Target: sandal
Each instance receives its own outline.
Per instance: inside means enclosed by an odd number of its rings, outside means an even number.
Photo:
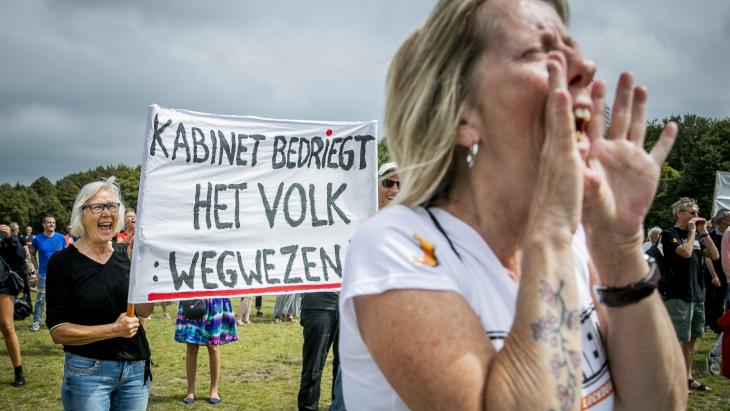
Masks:
[[[688,379],[688,387],[690,390],[703,391],[711,391],[711,388],[693,379]]]

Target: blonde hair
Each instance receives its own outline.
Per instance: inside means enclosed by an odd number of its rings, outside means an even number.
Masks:
[[[459,124],[463,111],[472,101],[478,85],[474,75],[476,64],[489,40],[496,36],[499,22],[487,15],[486,0],[440,0],[425,23],[408,37],[395,55],[388,74],[385,125],[389,135],[387,142],[390,156],[399,166],[398,174],[401,182],[401,189],[395,201],[408,206],[423,205],[448,194],[453,172],[453,160]],[[567,17],[567,8],[563,0],[549,1],[564,21]]]
[[[75,237],[82,237],[85,233],[82,214],[83,208],[88,200],[94,196],[98,192],[102,190],[106,190],[113,194],[116,200],[120,205],[118,215],[125,216],[125,208],[122,199],[120,189],[116,182],[116,178],[112,176],[107,179],[86,184],[79,192],[76,197],[71,214],[71,219],[70,223],[71,227],[70,234]],[[116,227],[112,227],[115,233],[121,231],[124,223],[124,218],[117,218]]]
[[[679,212],[685,211],[694,205],[697,205],[697,200],[687,197],[682,197],[671,205],[673,215],[675,219],[678,217]]]

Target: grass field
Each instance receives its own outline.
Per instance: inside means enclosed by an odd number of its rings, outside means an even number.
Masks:
[[[210,409],[261,410],[295,410],[301,364],[302,329],[298,323],[273,324],[271,316],[275,297],[264,297],[264,310],[266,317],[260,318],[252,317],[253,324],[239,328],[239,341],[222,347],[222,368],[220,390],[223,402],[216,406],[207,404],[209,381],[207,353],[204,349],[200,351],[198,362],[197,402],[189,407],[181,403],[186,388],[184,364],[185,346],[173,341],[175,319],[165,320],[158,306],[147,327],[154,362],[153,371],[154,381],[149,403],[149,410]],[[36,333],[29,332],[31,320],[16,323],[28,386],[20,389],[12,388],[12,370],[4,345],[0,343],[0,410],[53,410],[62,409],[59,396],[63,367],[62,347],[53,344],[46,329]],[[714,341],[714,334],[710,333],[699,343],[695,357],[695,376],[714,389],[708,393],[691,393],[689,410],[730,410],[730,381],[722,377],[708,376],[704,370],[704,358]],[[323,377],[320,409],[327,410],[331,381],[331,354]],[[167,309],[174,316],[176,305],[172,305]],[[238,307],[238,299],[234,299],[234,308]]]

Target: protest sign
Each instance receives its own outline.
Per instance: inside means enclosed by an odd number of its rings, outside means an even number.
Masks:
[[[138,200],[138,215],[129,291],[129,303],[136,303],[197,298],[339,290],[347,246],[354,230],[377,210],[376,144],[377,122],[329,122],[278,120],[253,117],[215,115],[163,108],[153,104],[149,112]]]
[[[712,215],[714,216],[718,210],[723,208],[730,209],[730,172],[717,171],[713,198],[712,211]]]

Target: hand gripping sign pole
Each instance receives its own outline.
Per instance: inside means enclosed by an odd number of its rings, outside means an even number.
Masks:
[[[132,231],[131,236],[130,234],[127,249],[128,256],[131,262],[132,256],[134,237],[134,231]],[[130,317],[134,317],[134,310],[135,312],[134,304],[128,303],[127,308],[127,316]]]

